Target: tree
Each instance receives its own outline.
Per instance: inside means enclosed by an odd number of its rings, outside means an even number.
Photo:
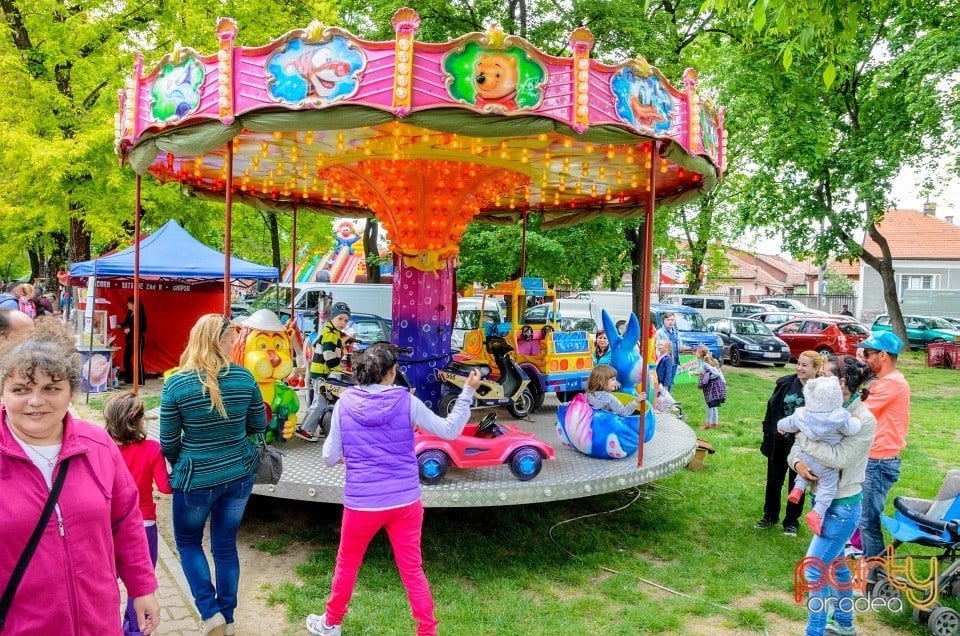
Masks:
[[[742,59],[732,60],[725,77],[732,152],[744,152],[752,161],[742,183],[749,196],[741,198],[739,210],[745,223],[781,234],[786,248],[796,256],[813,254],[817,262],[825,262],[830,255],[843,259],[860,257],[881,275],[886,303],[897,333],[905,338],[890,250],[879,229],[893,180],[903,166],[949,152],[955,147],[956,103],[938,87],[940,82],[960,68],[960,35],[954,27],[956,7],[931,2],[909,3],[891,0],[859,7],[856,35],[836,56],[841,63],[836,80],[828,88],[819,78],[816,54],[795,61],[785,72],[776,61],[782,41],[772,38],[744,50]],[[863,252],[859,238],[864,232],[880,246],[880,255]]]

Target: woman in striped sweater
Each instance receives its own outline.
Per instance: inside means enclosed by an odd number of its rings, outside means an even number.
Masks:
[[[251,373],[243,367],[229,362],[237,328],[219,314],[208,314],[201,317],[191,330],[187,346],[181,357],[179,370],[166,381],[161,397],[160,440],[164,456],[172,464],[173,512],[174,534],[183,569],[202,620],[201,633],[205,636],[223,636],[235,633],[233,614],[237,604],[239,569],[236,536],[252,487],[257,461],[257,452],[247,436],[265,432],[266,419],[262,395]],[[211,545],[216,574],[215,587],[202,545],[204,526],[210,518]]]

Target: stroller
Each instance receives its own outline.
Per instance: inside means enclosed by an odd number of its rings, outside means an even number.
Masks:
[[[951,470],[946,475],[938,493],[933,500],[899,497],[894,500],[896,510],[894,518],[882,516],[883,523],[894,537],[893,549],[904,543],[912,543],[944,550],[943,554],[937,557],[939,572],[936,583],[939,598],[948,595],[960,598],[960,517],[960,470]],[[935,636],[955,636],[960,634],[960,614],[954,609],[936,603],[920,608],[914,608],[914,620],[927,626]],[[919,589],[906,579],[899,576],[894,583],[881,574],[873,585],[872,596],[890,597],[899,595],[899,590]]]

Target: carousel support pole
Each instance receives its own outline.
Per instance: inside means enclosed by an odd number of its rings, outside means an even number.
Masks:
[[[648,189],[645,209],[643,259],[644,269],[642,289],[640,326],[641,330],[641,353],[645,358],[649,353],[649,344],[647,340],[649,336],[650,322],[650,299],[651,283],[649,274],[652,268],[654,225],[654,217],[656,196],[657,152],[657,144],[656,140],[650,140],[650,163]],[[645,420],[648,409],[652,409],[652,405],[649,400],[640,401],[639,447],[638,454],[638,467],[643,467],[645,429]],[[648,367],[650,360],[645,360],[643,366],[644,370],[641,380],[641,389],[644,396],[648,395],[649,376]]]
[[[296,319],[295,306],[296,293],[297,239],[297,227],[298,205],[294,201],[293,206],[292,239],[291,244],[292,255],[291,266],[291,274],[290,313],[290,320]],[[322,327],[322,325],[317,325],[318,332]],[[279,293],[277,297],[279,301]]]
[[[522,228],[521,243],[520,266],[520,278],[522,279],[525,275],[526,249],[526,239],[527,229],[528,211],[524,210],[522,214]],[[483,312],[481,307],[481,309],[481,315]]]
[[[229,141],[226,147],[226,168],[225,207],[224,267],[224,283],[223,316],[231,316],[231,273],[230,269],[232,225],[232,194],[233,172],[233,142]]]
[[[134,284],[133,347],[132,358],[133,372],[132,376],[134,384],[133,393],[138,395],[140,383],[145,379],[140,377],[141,357],[142,353],[140,345],[140,248],[140,240],[142,205],[141,189],[142,177],[138,174],[136,178],[135,197],[136,195],[134,231],[135,238],[134,261]]]

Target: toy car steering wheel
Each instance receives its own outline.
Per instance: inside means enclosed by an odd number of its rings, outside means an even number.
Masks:
[[[494,433],[496,428],[496,413],[489,413],[488,415],[484,416],[478,425],[477,432],[478,436]]]
[[[533,331],[532,327],[528,325],[525,325],[521,328],[520,333],[521,339],[528,342],[533,340]]]
[[[547,339],[548,335],[554,331],[553,327],[549,325],[544,325],[541,330],[541,332],[543,339]]]

